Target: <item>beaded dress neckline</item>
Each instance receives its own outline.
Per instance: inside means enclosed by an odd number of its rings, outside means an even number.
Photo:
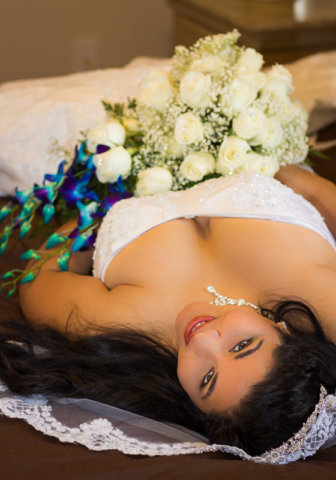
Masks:
[[[245,172],[240,174],[209,180],[184,191],[172,192],[145,197],[125,199],[114,205],[105,217],[99,230],[94,255],[94,265],[93,274],[103,281],[109,264],[118,253],[134,240],[149,230],[161,224],[177,218],[192,218],[197,216],[265,219],[298,225],[314,231],[323,237],[336,250],[336,242],[320,214],[312,204],[275,179],[267,177],[251,172]]]

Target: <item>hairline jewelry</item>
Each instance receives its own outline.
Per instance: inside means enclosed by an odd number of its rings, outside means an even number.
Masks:
[[[292,454],[301,449],[305,444],[305,439],[308,432],[312,426],[316,423],[318,415],[321,413],[324,406],[326,402],[327,390],[321,383],[320,388],[319,402],[315,406],[314,410],[307,420],[298,432],[294,434],[291,438],[286,441],[280,446],[276,448],[270,450],[261,455],[262,458],[266,457],[270,454],[278,453],[282,455]]]

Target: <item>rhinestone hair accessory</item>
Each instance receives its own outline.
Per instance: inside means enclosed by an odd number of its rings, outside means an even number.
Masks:
[[[314,410],[307,420],[303,425],[301,429],[288,440],[279,447],[275,448],[270,451],[263,454],[262,457],[267,457],[272,451],[272,454],[277,453],[281,455],[287,455],[292,454],[301,449],[305,444],[306,440],[306,436],[311,427],[314,425],[325,404],[325,399],[327,395],[327,391],[325,387],[321,384],[320,388],[320,392],[319,401],[316,405]]]
[[[259,313],[261,313],[261,309],[253,303],[245,301],[244,299],[234,299],[224,296],[223,296],[217,292],[213,286],[207,286],[207,291],[215,295],[216,297],[214,301],[208,303],[213,304],[220,306],[231,305],[244,306],[248,306],[254,309]]]

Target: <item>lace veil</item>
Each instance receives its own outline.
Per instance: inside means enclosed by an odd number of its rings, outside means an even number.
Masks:
[[[294,453],[288,454],[282,454],[276,450],[271,450],[260,456],[252,457],[242,450],[235,447],[214,444],[210,445],[207,439],[196,433],[175,425],[164,424],[111,406],[87,399],[71,399],[51,397],[36,395],[29,397],[22,397],[9,391],[4,384],[0,382],[0,412],[8,417],[23,419],[37,430],[43,433],[57,438],[62,442],[67,442],[81,444],[92,450],[100,451],[105,450],[117,450],[126,454],[154,456],[167,456],[220,451],[234,454],[245,460],[261,463],[284,464],[313,455],[319,448],[328,448],[336,443],[336,395],[327,395],[323,408],[316,421],[308,432],[300,449]]]

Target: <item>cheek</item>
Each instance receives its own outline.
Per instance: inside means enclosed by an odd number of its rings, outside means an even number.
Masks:
[[[178,358],[178,365],[177,374],[180,382],[183,388],[188,394],[188,395],[192,395],[192,393],[195,389],[197,384],[197,366],[195,362],[189,357],[183,356]]]

